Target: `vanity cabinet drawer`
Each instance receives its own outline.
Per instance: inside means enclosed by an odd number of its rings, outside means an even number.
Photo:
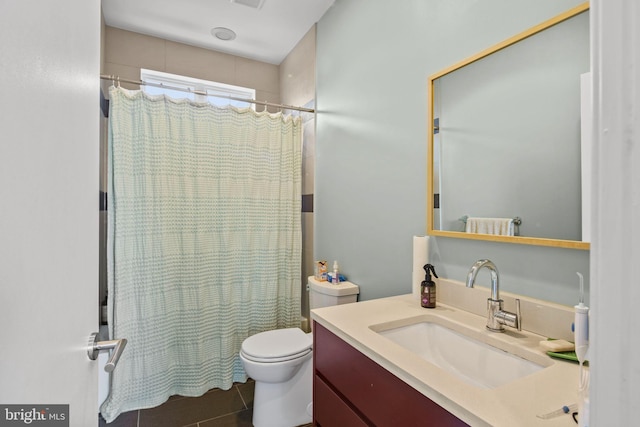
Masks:
[[[313,390],[313,414],[315,425],[322,427],[342,426],[355,427],[367,427],[367,423],[362,420],[359,415],[352,410],[321,378],[314,377]]]
[[[323,386],[331,389],[337,396],[341,396],[346,405],[361,415],[368,425],[383,426],[408,426],[412,425],[445,427],[450,426],[466,426],[466,424],[345,342],[322,326],[314,322],[314,388],[316,382],[323,381]],[[325,407],[321,401],[316,402],[314,395],[314,418],[324,427],[332,427],[321,423],[315,412],[331,411],[332,407]]]

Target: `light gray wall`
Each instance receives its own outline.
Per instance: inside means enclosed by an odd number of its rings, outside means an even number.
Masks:
[[[383,0],[338,0],[317,25],[317,120],[314,251],[316,259],[339,260],[342,272],[361,287],[361,299],[365,300],[411,292],[412,235],[424,235],[426,228],[426,186],[427,104],[426,81],[428,76],[519,32],[579,4],[578,0],[493,0],[480,2],[468,0],[452,2],[425,0],[394,2]],[[431,260],[441,276],[464,281],[467,270],[476,259],[491,258],[500,269],[502,290],[572,305],[578,297],[577,271],[583,272],[588,285],[589,253],[585,251],[441,238],[432,238]],[[480,275],[479,285],[488,284],[488,276]]]

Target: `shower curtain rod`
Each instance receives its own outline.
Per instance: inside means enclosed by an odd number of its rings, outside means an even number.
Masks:
[[[127,83],[139,85],[144,85],[158,87],[206,96],[214,96],[227,99],[245,102],[257,105],[270,106],[282,109],[294,110],[304,112],[315,113],[315,109],[294,106],[282,104],[277,104],[264,101],[260,101],[224,95],[213,95],[203,91],[187,89],[179,87],[175,87],[159,83],[146,82],[141,80],[133,80],[121,78],[115,75],[102,75],[101,73],[100,78],[103,80],[111,80],[114,84]]]

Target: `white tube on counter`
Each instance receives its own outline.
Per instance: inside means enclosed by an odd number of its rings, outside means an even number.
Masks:
[[[425,276],[424,265],[429,263],[429,236],[413,236],[413,259],[412,282],[412,294],[416,301],[419,301],[421,292],[420,286]]]

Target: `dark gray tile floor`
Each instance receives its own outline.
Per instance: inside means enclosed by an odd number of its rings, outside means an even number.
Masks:
[[[191,397],[173,396],[160,406],[154,408],[128,412],[121,414],[116,420],[108,424],[100,417],[99,427],[252,427],[252,414],[254,387],[254,381],[250,380],[245,383],[237,383],[229,390],[212,389],[200,397]]]

